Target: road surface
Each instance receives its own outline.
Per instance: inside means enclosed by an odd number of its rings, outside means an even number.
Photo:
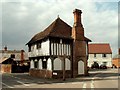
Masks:
[[[108,87],[108,90],[118,90],[117,87],[118,89],[119,84],[118,86],[119,82],[118,81],[120,80],[119,78],[118,69],[108,69],[106,70],[96,70],[90,71],[90,76],[83,77],[79,77],[74,79],[72,78],[73,79],[68,78],[64,81],[61,79],[42,79],[29,76],[29,74],[27,73],[21,73],[7,74],[3,74],[2,76],[2,80],[1,84],[3,89],[8,88],[47,88],[51,89],[55,88],[81,88],[81,90],[86,90],[87,87],[90,90],[96,90],[96,88],[105,88],[105,90],[107,90]],[[115,87],[116,89],[114,89]],[[72,89],[74,90],[76,89]]]

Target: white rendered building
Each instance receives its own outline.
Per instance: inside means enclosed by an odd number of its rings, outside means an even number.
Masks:
[[[104,65],[105,63],[107,67],[112,67],[112,51],[110,45],[105,43],[93,43],[95,44],[91,44],[87,45],[89,46],[89,55],[88,62],[88,66],[91,67],[91,65],[94,63],[92,62],[96,62],[100,65],[99,66],[104,63]]]

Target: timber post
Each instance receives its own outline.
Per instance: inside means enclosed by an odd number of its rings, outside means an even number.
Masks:
[[[63,81],[65,81],[65,60],[66,56],[64,54],[63,61],[63,66],[62,64],[63,68]]]

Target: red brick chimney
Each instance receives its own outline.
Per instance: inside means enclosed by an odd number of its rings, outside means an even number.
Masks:
[[[78,63],[79,61],[83,61],[84,63],[84,74],[87,75],[88,74],[87,71],[87,61],[86,50],[86,46],[87,44],[84,38],[85,38],[84,35],[84,30],[83,26],[81,22],[81,17],[82,11],[77,9],[76,8],[73,12],[74,16],[74,24],[72,30],[72,38],[74,39],[73,44],[73,77],[75,77],[79,74]]]
[[[81,16],[82,12],[83,11],[76,9],[73,11],[74,15],[74,26],[77,26],[81,24]]]
[[[21,50],[21,65],[23,65],[24,59],[24,50]]]
[[[81,17],[82,11],[77,9],[76,8],[73,12],[74,16],[74,23],[72,31],[72,36],[74,39],[83,40],[84,34],[84,29],[81,21]]]

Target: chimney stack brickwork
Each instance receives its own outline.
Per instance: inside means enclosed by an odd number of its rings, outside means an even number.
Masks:
[[[81,22],[81,14],[82,14],[81,10],[75,9],[73,13],[74,15],[74,24],[72,30],[72,37],[74,38],[73,45],[73,77],[76,77],[78,74],[78,63],[81,59],[84,63],[84,71],[85,69],[84,74],[87,75],[88,74],[87,69],[87,63],[86,48],[87,43],[84,39],[84,30],[83,26]]]
[[[74,16],[74,26],[77,26],[81,24],[81,17],[82,11],[77,9],[76,8],[73,12]]]
[[[21,65],[23,65],[24,59],[24,50],[21,50]]]

